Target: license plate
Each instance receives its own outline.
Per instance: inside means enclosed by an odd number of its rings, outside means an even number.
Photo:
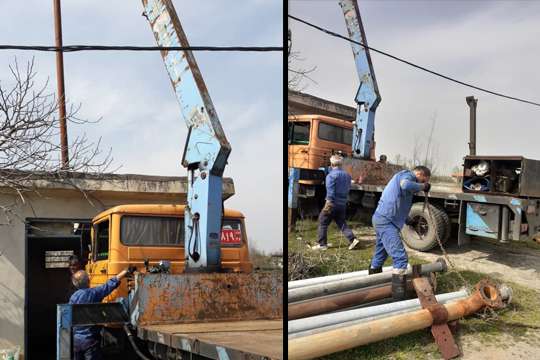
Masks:
[[[240,244],[241,242],[241,230],[235,229],[223,229],[221,233],[221,243],[224,244]]]

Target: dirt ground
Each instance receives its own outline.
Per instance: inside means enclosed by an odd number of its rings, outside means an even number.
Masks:
[[[457,248],[457,241],[450,241],[445,247],[451,259],[458,268],[466,269],[485,273],[502,280],[511,281],[536,290],[540,292],[540,250],[525,248],[508,247],[503,244],[495,244],[479,240],[473,239],[470,244],[465,247]],[[408,249],[408,253],[428,261],[432,261],[441,256],[441,250],[433,250],[428,253]]]

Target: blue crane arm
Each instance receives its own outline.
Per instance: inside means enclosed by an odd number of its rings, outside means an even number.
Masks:
[[[221,265],[220,252],[220,238],[222,214],[222,190],[223,174],[231,148],[223,130],[192,51],[172,51],[163,50],[161,54],[181,110],[182,116],[189,130],[182,159],[182,165],[188,169],[188,185],[187,204],[185,212],[185,246],[186,270],[218,271]],[[158,46],[178,46],[187,47],[189,44],[171,0],[142,0],[145,15],[150,24]]]
[[[357,106],[357,112],[355,124],[353,130],[353,137],[352,150],[353,156],[365,159],[370,158],[370,151],[373,144],[375,113],[381,99],[369,50],[358,44],[351,43],[360,84],[355,99]],[[356,0],[340,0],[339,2],[343,12],[350,39],[368,46],[367,41],[360,14],[359,8]]]

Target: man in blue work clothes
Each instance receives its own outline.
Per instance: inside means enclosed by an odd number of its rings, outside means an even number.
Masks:
[[[73,284],[78,290],[70,297],[69,304],[78,304],[99,303],[115,289],[119,286],[120,280],[128,274],[132,274],[135,268],[130,268],[120,272],[118,275],[108,280],[105,284],[93,288],[89,288],[89,276],[84,270],[80,270],[75,273],[72,278]],[[100,345],[100,326],[80,326],[73,329],[74,350],[74,360],[102,360],[102,355]]]
[[[376,246],[369,270],[369,274],[382,273],[382,267],[389,254],[393,261],[392,288],[392,296],[396,299],[404,299],[406,288],[406,276],[408,261],[408,257],[400,236],[400,230],[405,224],[412,225],[412,221],[407,217],[412,205],[413,195],[420,191],[428,192],[430,188],[429,180],[431,173],[426,166],[418,166],[411,170],[403,170],[394,175],[384,189],[375,212],[372,218],[372,222],[376,233]]]
[[[352,231],[347,225],[345,221],[346,215],[346,208],[348,196],[351,184],[351,176],[341,168],[343,161],[343,157],[339,155],[332,155],[330,159],[331,166],[331,170],[326,177],[326,199],[325,204],[319,216],[318,237],[318,244],[310,248],[314,250],[327,250],[328,246],[327,239],[327,235],[328,227],[333,219],[338,227],[349,241],[349,250],[354,249],[359,243]]]

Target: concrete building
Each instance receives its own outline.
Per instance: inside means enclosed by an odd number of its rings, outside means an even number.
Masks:
[[[356,108],[334,102],[301,92],[295,91],[288,89],[288,115],[323,115],[350,121],[354,121],[356,117]]]
[[[93,176],[86,174],[77,173],[69,175],[69,180],[59,181],[53,177],[42,174],[35,174],[30,177],[25,176],[25,186],[33,191],[24,192],[24,200],[12,187],[0,185],[0,349],[18,346],[23,350],[40,345],[40,331],[36,330],[37,322],[48,321],[56,317],[55,306],[51,309],[50,290],[56,286],[67,286],[69,277],[67,269],[50,268],[51,264],[47,262],[46,251],[62,250],[68,240],[71,245],[75,241],[81,241],[81,229],[99,212],[119,204],[142,203],[185,203],[187,188],[187,178],[134,175],[109,175]],[[225,199],[234,194],[234,186],[231,179],[225,179],[223,189]],[[46,338],[47,346],[55,346],[47,342],[51,340]]]

